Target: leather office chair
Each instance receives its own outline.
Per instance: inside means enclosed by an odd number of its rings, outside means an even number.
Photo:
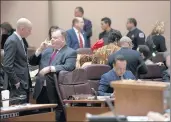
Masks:
[[[91,88],[89,82],[87,82],[86,72],[85,70],[80,68],[81,69],[76,69],[73,71],[72,72],[62,71],[58,74],[58,83],[55,84],[58,85],[59,85],[59,89],[62,99],[68,99],[69,97],[69,96],[81,94],[91,94]]]
[[[92,52],[91,48],[80,48],[78,49],[77,50],[77,54],[93,54],[93,50]]]
[[[150,65],[147,65],[148,70],[147,74],[140,75],[140,79],[147,80],[158,81],[162,81],[162,72],[167,68],[163,65],[161,66],[154,64]]]
[[[111,70],[110,66],[101,64],[91,64],[93,65],[89,65],[82,68],[86,71],[86,73],[88,82],[90,83],[90,87],[95,89],[97,91],[99,84],[99,80],[100,80],[102,75],[110,70]]]
[[[155,63],[162,62],[166,61],[165,60],[164,55],[164,52],[158,52],[154,58],[153,56],[151,60]]]

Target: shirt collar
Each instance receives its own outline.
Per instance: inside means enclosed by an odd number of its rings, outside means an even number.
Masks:
[[[137,27],[133,27],[130,31],[134,31],[136,28]]]
[[[22,40],[21,36],[15,31],[14,34],[16,34],[16,36],[20,39],[18,40]]]
[[[73,28],[76,33],[80,33],[79,32],[74,26]]]

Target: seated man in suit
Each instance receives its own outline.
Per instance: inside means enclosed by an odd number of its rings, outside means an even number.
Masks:
[[[119,37],[122,37],[121,33],[119,32],[121,31],[116,30],[111,28],[111,19],[107,17],[105,17],[101,19],[101,27],[103,31],[103,33],[102,31],[99,35],[99,40],[103,38],[105,46],[106,45],[110,43],[109,40],[110,42],[109,36],[111,32],[113,32],[119,35]]]
[[[170,54],[166,54],[166,66],[169,68],[163,72],[163,74],[162,81],[165,82],[170,82]]]
[[[67,71],[71,71],[75,69],[76,61],[77,54],[75,50],[72,49],[67,46],[65,41],[66,33],[61,29],[56,29],[56,30],[52,32],[52,35],[51,44],[47,44],[44,42],[42,42],[42,43],[33,56],[30,57],[29,61],[30,65],[39,65],[39,72],[36,78],[36,83],[33,96],[38,104],[49,103],[59,103],[58,96],[56,90],[55,84],[53,76],[54,73],[59,73],[59,72],[64,70]]]
[[[115,58],[115,59],[113,63],[114,68],[108,72],[103,75],[102,75],[99,85],[98,90],[98,94],[101,96],[110,96],[114,95],[112,94],[114,90],[112,90],[114,89],[110,87],[110,83],[113,81],[116,81],[126,79],[130,79],[134,80],[135,78],[135,77],[132,73],[131,71],[127,70],[126,69],[127,62],[125,58],[123,57],[125,56],[119,55]]]
[[[75,17],[82,17],[84,21],[84,25],[83,30],[86,32],[88,43],[89,48],[91,45],[90,39],[92,35],[92,25],[91,21],[84,17],[84,9],[81,7],[76,7],[74,13]]]
[[[109,56],[108,61],[109,67],[110,65],[112,69],[113,67],[113,62],[116,56],[119,55],[123,55],[127,62],[127,70],[130,70],[133,74],[138,76],[139,74],[143,74],[147,73],[147,65],[146,67],[145,63],[140,54],[138,51],[132,50],[132,40],[128,37],[126,36],[124,36],[120,39],[119,44],[121,48],[120,50],[114,53]]]
[[[72,48],[76,50],[76,49],[81,48],[90,48],[90,47],[87,40],[87,36],[85,32],[83,30],[84,22],[83,18],[79,17],[75,17],[72,22],[73,28],[68,30],[67,33],[67,45]]]

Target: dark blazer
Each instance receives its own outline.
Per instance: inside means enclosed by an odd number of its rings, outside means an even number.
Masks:
[[[162,81],[165,82],[170,82],[170,74],[168,70],[170,69],[168,69],[164,71],[162,75]]]
[[[65,71],[71,71],[75,69],[77,55],[76,51],[72,49],[67,46],[64,46],[56,55],[51,64],[53,66],[55,66],[56,72],[57,73],[64,70]],[[45,67],[49,66],[49,63],[52,52],[53,54],[53,50],[52,48],[48,48],[37,57],[34,53],[34,55],[30,57],[29,61],[30,65],[39,65],[39,70],[43,69]],[[38,76],[37,75],[34,96],[35,99],[36,97],[36,100],[39,95],[42,89],[43,85],[43,78]]]
[[[138,74],[143,74],[147,73],[147,67],[144,62],[144,61],[140,55],[141,54],[137,51],[133,50],[129,48],[122,47],[120,50],[110,55],[108,59],[108,65],[112,67],[110,68],[113,68],[113,64],[114,60],[117,55],[123,55],[127,61],[127,70],[129,70],[135,75],[137,75],[136,72],[137,68],[140,64],[142,65],[139,69],[139,70]]]
[[[12,35],[15,30],[14,28],[9,34],[2,34],[1,39],[1,49],[4,49],[4,45],[7,39],[10,35]],[[29,46],[26,39],[24,38],[22,38],[24,43],[27,49]]]
[[[67,31],[67,40],[66,38],[67,44],[68,46],[76,50],[76,49],[80,48],[79,43],[79,41],[75,32],[73,28],[68,30]],[[84,38],[85,43],[84,41],[84,48],[90,48],[89,44],[87,40],[87,36],[85,32],[83,31],[82,30],[82,34]]]
[[[25,46],[25,51],[22,45],[21,40],[20,41],[16,34],[13,33],[7,40],[5,43],[4,48],[4,58],[3,62],[5,75],[8,79],[5,80],[6,82],[4,82],[4,87],[6,90],[9,84],[14,85],[19,82],[21,82],[21,83],[25,89],[28,89],[31,84],[30,79],[28,65],[27,59],[27,55],[25,55],[25,52],[27,53],[26,47]],[[8,81],[9,81],[11,82],[8,83]]]
[[[88,46],[91,47],[91,44],[90,39],[92,35],[92,25],[91,21],[85,18],[83,18],[84,22],[84,26],[83,29],[86,33],[87,36]]]
[[[143,33],[140,29],[136,28],[133,30],[128,32],[127,36],[131,39],[133,44],[134,44],[133,50],[137,50],[138,46],[140,45],[144,45],[145,43],[145,37],[146,39],[144,32]]]
[[[101,78],[98,89],[98,94],[101,96],[110,96],[113,91],[114,91],[113,88],[110,87],[110,83],[113,81],[121,80],[122,79],[118,76],[117,75],[115,71],[114,70],[113,68],[112,70],[111,70],[108,72],[101,76]],[[136,79],[134,75],[133,75],[131,71],[126,71],[123,76],[123,79],[130,79],[134,80]]]
[[[156,51],[161,52],[165,52],[167,50],[165,42],[165,37],[161,35],[153,35],[152,38],[152,40],[147,40],[146,43],[147,47],[148,46],[152,53],[153,49],[153,46],[151,41],[153,41],[153,42],[156,47]],[[152,35],[150,35],[146,38],[150,38],[148,37]]]

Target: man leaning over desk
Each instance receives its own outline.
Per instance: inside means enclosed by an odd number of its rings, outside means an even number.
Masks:
[[[125,58],[121,55],[117,55],[113,63],[114,68],[108,72],[101,76],[101,78],[98,89],[98,94],[101,96],[113,96],[113,93],[114,91],[112,87],[110,87],[110,83],[113,81],[116,81],[126,79],[130,79],[134,80],[136,79],[134,75],[133,75],[131,71],[127,70],[126,69],[127,62]]]

